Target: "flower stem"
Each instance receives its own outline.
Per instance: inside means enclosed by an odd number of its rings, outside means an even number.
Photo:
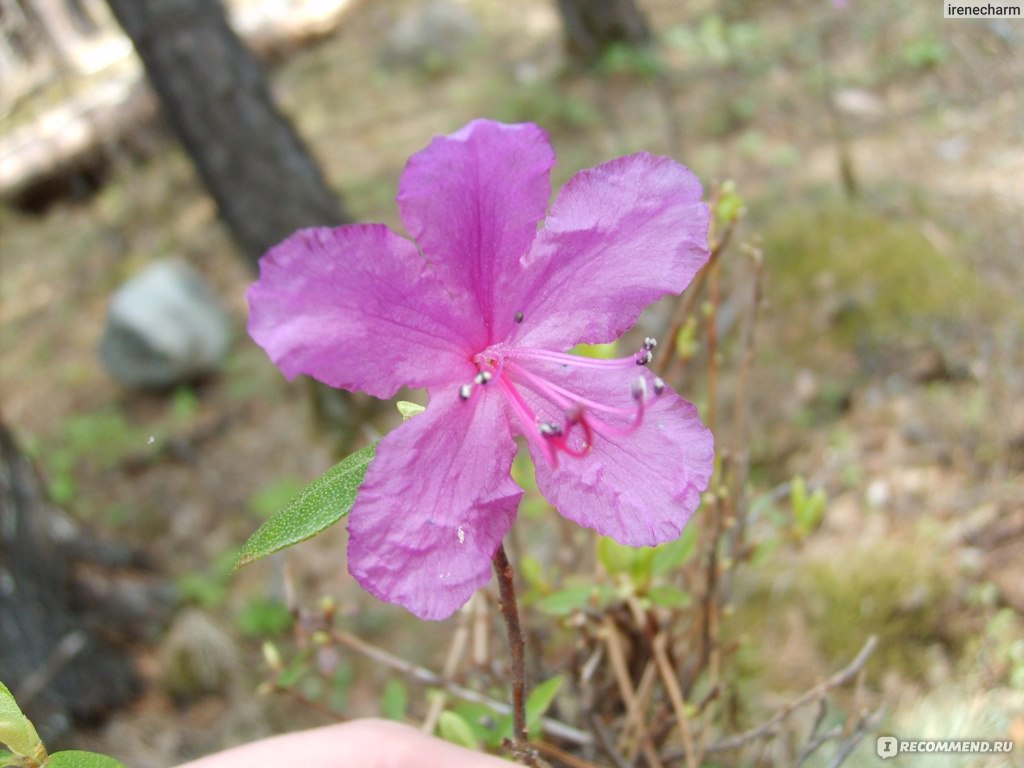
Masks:
[[[512,746],[513,756],[519,761],[529,766],[538,766],[537,757],[529,746],[526,723],[525,696],[524,639],[520,625],[514,582],[514,572],[502,543],[494,554],[493,563],[499,586],[499,606],[506,626],[511,660],[513,727],[513,741]]]

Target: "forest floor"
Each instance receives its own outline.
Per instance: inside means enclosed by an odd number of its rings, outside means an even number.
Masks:
[[[640,149],[674,155],[711,187],[732,179],[748,212],[723,263],[720,446],[736,447],[731,411],[740,351],[737,339],[751,274],[742,242],[763,249],[766,281],[749,381],[752,535],[767,546],[740,574],[730,631],[759,649],[749,671],[752,708],[769,711],[848,662],[871,633],[882,638],[867,684],[886,709],[884,731],[906,736],[1013,738],[1024,760],[1024,270],[1024,99],[1024,27],[1018,22],[951,22],[922,2],[797,4],[643,2],[659,40],[658,58],[626,53],[610,57],[601,77],[565,73],[553,2],[470,0],[452,5],[471,22],[455,55],[436,45],[420,56],[393,38],[413,2],[359,3],[330,37],[283,60],[272,72],[274,90],[356,219],[399,225],[392,197],[406,158],[429,141],[477,116],[536,121],[548,130],[558,155],[556,190],[575,170]],[[269,638],[288,645],[287,590],[308,606],[330,594],[357,634],[403,657],[439,670],[455,620],[425,626],[360,592],[344,570],[344,530],[333,530],[289,554],[231,573],[234,554],[258,524],[333,462],[331,442],[313,428],[307,390],[283,378],[244,332],[247,273],[182,151],[155,131],[155,151],[138,158],[114,152],[107,182],[82,200],[58,202],[39,213],[0,209],[3,418],[35,456],[56,502],[101,535],[144,548],[178,589],[181,607],[151,642],[132,649],[147,686],[137,705],[72,738],[75,744],[112,753],[134,768],[163,768],[229,744],[325,720],[309,706],[252,692],[264,677],[260,645]],[[164,255],[187,259],[209,279],[233,316],[237,335],[224,369],[210,380],[163,396],[126,391],[106,376],[96,354],[110,295],[120,282]],[[389,674],[369,664],[340,664],[325,699],[348,717],[380,713]],[[796,546],[784,539],[788,485],[797,475],[829,495],[822,527]],[[698,371],[684,378],[684,395],[708,408],[707,380]],[[370,440],[398,421],[390,412],[364,430]],[[850,764],[874,765],[872,739],[854,753]],[[664,330],[667,305],[644,316],[650,331]]]

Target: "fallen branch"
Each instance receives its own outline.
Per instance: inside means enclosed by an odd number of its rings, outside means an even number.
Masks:
[[[740,734],[709,744],[704,751],[708,754],[736,750],[758,739],[775,735],[776,728],[797,710],[824,697],[831,690],[846,685],[859,675],[867,661],[877,646],[877,637],[872,635],[849,665],[788,704],[777,713],[761,724]],[[686,757],[686,749],[677,748],[664,752],[661,756],[664,761],[675,760]]]

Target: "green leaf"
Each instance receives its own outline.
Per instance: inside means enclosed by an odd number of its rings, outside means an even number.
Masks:
[[[480,750],[480,745],[470,724],[460,715],[452,711],[444,711],[440,716],[438,723],[439,732],[442,738],[458,745],[474,750]]]
[[[390,678],[386,684],[381,696],[380,707],[381,714],[386,718],[393,720],[400,721],[405,719],[409,701],[408,690],[404,683],[396,678]]]
[[[550,588],[544,574],[543,567],[539,560],[535,557],[527,554],[521,557],[519,563],[519,572],[520,576],[531,589],[544,590]]]
[[[10,766],[19,766],[21,763],[20,758],[17,758],[13,753],[8,750],[0,748],[0,768],[7,768]]]
[[[685,607],[690,604],[691,600],[690,595],[674,585],[656,585],[648,591],[647,596],[653,604],[668,608],[680,608]]]
[[[634,548],[622,545],[607,537],[603,537],[598,541],[597,550],[598,559],[608,573],[613,575],[630,571],[634,564],[636,557],[636,552]]]
[[[530,692],[525,705],[527,731],[534,731],[545,713],[546,713],[565,680],[561,675],[557,675],[538,685]]]
[[[585,585],[565,588],[552,593],[537,601],[535,607],[543,613],[554,616],[566,616],[578,610],[589,607],[597,607],[615,597],[615,589],[607,586]]]
[[[353,505],[366,471],[375,454],[375,443],[350,455],[307,486],[283,509],[264,523],[249,539],[242,548],[235,563],[236,568],[313,537],[347,515]]]
[[[41,763],[46,757],[46,751],[33,725],[23,713],[8,688],[0,681],[0,744],[4,744],[16,755],[30,758]]]
[[[652,573],[651,568],[655,554],[654,547],[631,547],[622,545],[607,537],[602,537],[598,543],[598,558],[609,574],[628,574],[631,578],[633,584],[643,586],[649,581]]]
[[[291,629],[294,621],[293,614],[284,603],[279,600],[264,596],[257,596],[248,600],[239,611],[236,620],[236,625],[244,636],[254,638],[279,635]]]
[[[413,402],[405,401],[397,401],[396,406],[403,419],[403,422],[407,421],[414,416],[424,411],[425,407]]]
[[[695,319],[691,315],[679,330],[674,341],[677,356],[685,361],[693,358],[698,352],[700,347],[700,343],[697,337],[697,324]]]
[[[745,204],[743,198],[737,193],[734,182],[728,181],[722,185],[715,210],[719,224],[723,228],[732,223],[742,214]]]
[[[123,764],[116,759],[96,753],[76,750],[68,750],[52,754],[43,765],[43,768],[126,768]]]
[[[504,738],[512,738],[512,714],[502,715],[487,705],[473,702],[458,702],[453,709],[472,729],[476,739],[485,746],[492,748],[500,747]]]
[[[791,484],[791,503],[794,520],[794,529],[798,539],[804,539],[816,530],[822,522],[827,506],[827,495],[823,489],[819,488],[809,495],[806,484],[802,476],[795,476]]]
[[[661,545],[656,549],[652,565],[652,571],[654,575],[662,575],[678,568],[685,564],[695,554],[699,531],[697,525],[692,522],[683,529],[682,534],[677,540]]]

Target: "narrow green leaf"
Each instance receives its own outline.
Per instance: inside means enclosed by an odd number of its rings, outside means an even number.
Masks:
[[[396,678],[389,678],[381,696],[380,709],[382,716],[392,720],[401,721],[405,719],[409,702],[408,689],[402,681]]]
[[[690,604],[691,600],[690,595],[673,585],[664,584],[651,587],[647,595],[650,600],[653,604],[668,608],[680,608],[685,607]]]
[[[495,748],[500,746],[504,738],[511,738],[512,732],[512,724],[511,715],[505,716],[498,713],[487,705],[470,702],[459,702],[454,705],[453,709],[473,730],[476,739],[486,747]]]
[[[598,541],[597,550],[598,559],[608,573],[613,575],[630,571],[633,566],[638,553],[635,548],[619,544],[609,537],[603,537]]]
[[[565,616],[589,606],[594,589],[592,586],[576,586],[556,591],[540,599],[536,604],[536,608],[543,613],[554,616]]]
[[[698,527],[692,520],[683,530],[682,534],[677,540],[661,545],[656,549],[652,564],[652,574],[661,575],[680,567],[690,559],[696,551],[698,535]]]
[[[539,600],[535,605],[536,609],[548,615],[555,616],[566,616],[578,610],[589,607],[598,607],[615,598],[615,589],[606,585],[585,585],[564,588],[548,595]]]
[[[473,750],[480,750],[480,745],[469,723],[458,714],[452,711],[445,711],[440,715],[438,726],[441,737],[448,741]]]
[[[545,590],[549,588],[549,584],[545,577],[542,565],[538,559],[532,555],[526,554],[521,557],[519,563],[519,573],[521,577],[531,589],[540,590]]]
[[[242,547],[235,564],[236,568],[308,539],[332,525],[348,514],[355,500],[366,471],[375,454],[375,443],[348,456],[306,487],[282,510],[263,523]]]
[[[543,716],[547,712],[564,681],[562,675],[557,675],[538,685],[530,692],[525,705],[526,722],[528,731],[533,732]]]
[[[0,681],[0,744],[5,744],[14,755],[29,757],[40,763],[46,756],[46,751],[36,730],[33,725],[21,710],[10,690]]]
[[[116,759],[97,753],[75,750],[68,750],[52,754],[43,765],[43,768],[126,768],[123,764]]]

